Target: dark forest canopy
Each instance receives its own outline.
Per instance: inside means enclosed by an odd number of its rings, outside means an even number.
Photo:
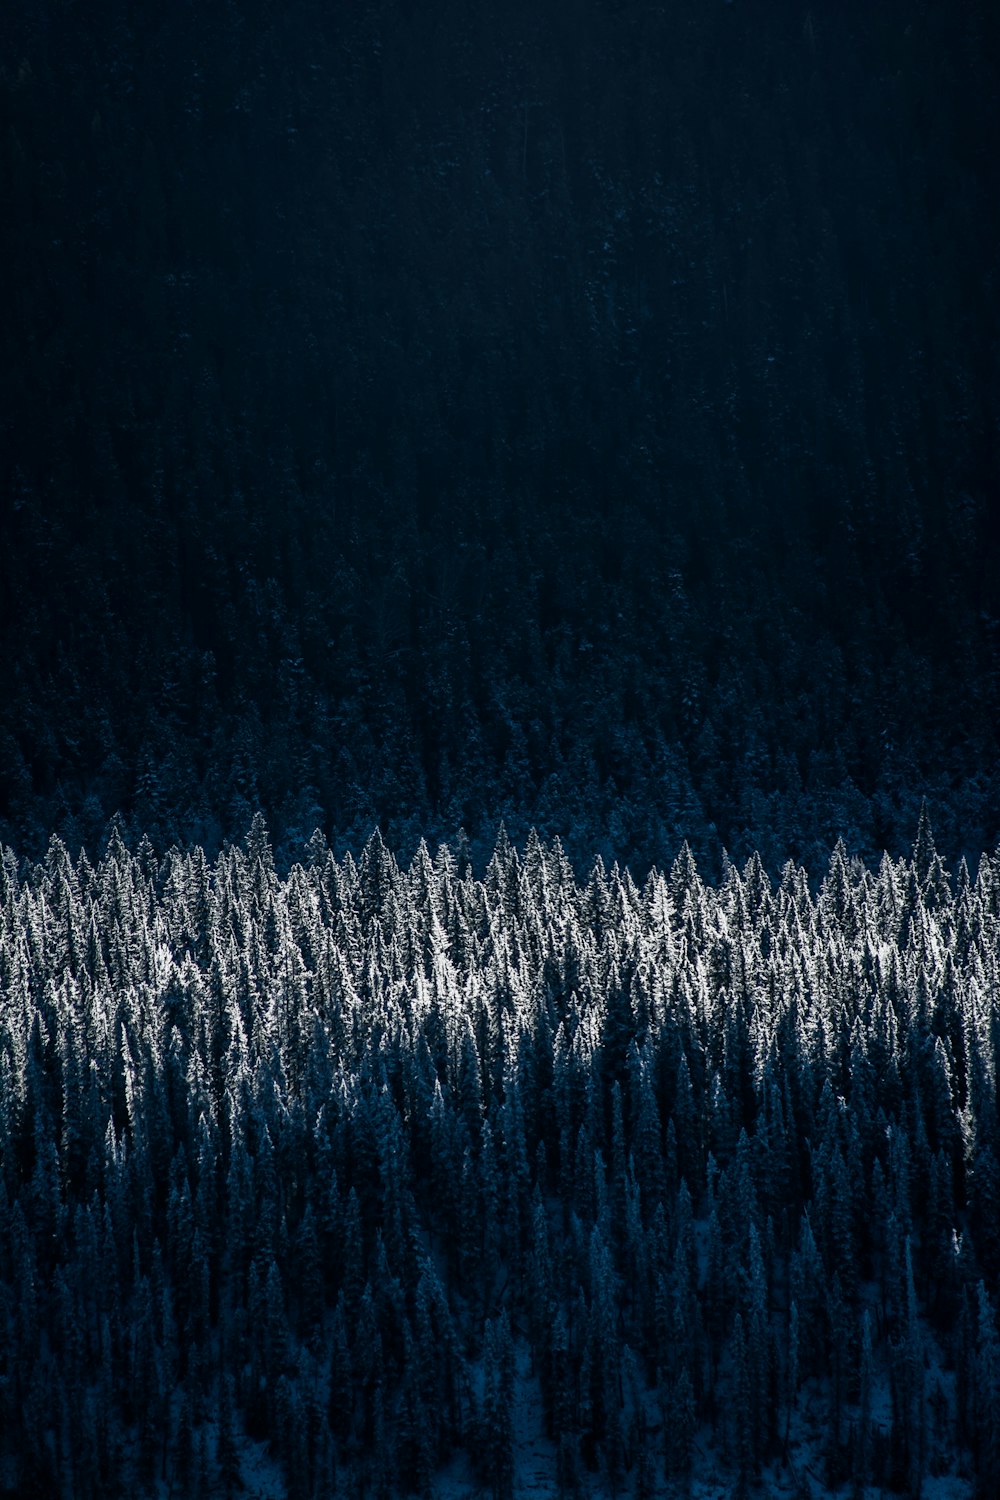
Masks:
[[[8,0],[0,24],[0,845],[0,945],[0,1494],[228,1497],[258,1480],[294,1500],[472,1488],[508,1500],[531,1453],[551,1493],[652,1496],[710,1477],[734,1489],[919,1493],[932,1478],[976,1500],[1000,1494],[1000,958],[1000,822],[1000,383],[996,259],[1000,233],[1000,7],[969,2],[639,0],[288,0]]]
[[[557,0],[487,3],[55,3],[9,0],[0,19],[0,280],[0,828],[18,848],[40,850],[57,827],[75,850],[120,810],[137,836],[220,847],[263,805],[280,843],[294,852],[319,821],[333,839],[364,837],[377,819],[396,848],[438,830],[491,836],[499,818],[564,834],[580,859],[599,847],[643,870],[689,835],[706,857],[758,847],[770,869],[844,839],[864,856],[905,848],[925,792],[948,850],[991,848],[1000,830],[997,475],[998,9],[982,0],[959,4]]]
[[[280,880],[262,821],[211,865],[201,851],[129,854],[117,835],[96,866],[53,840],[41,865],[0,858],[0,1482],[20,1497],[231,1496],[267,1454],[276,1467],[270,1492],[294,1499],[477,1492],[508,1500],[524,1459],[525,1412],[533,1414],[532,1475],[553,1496],[665,1495],[714,1474],[712,1493],[894,1493],[915,1499],[939,1477],[956,1498],[1000,1493],[1000,1180],[996,1082],[1000,1023],[1000,859],[945,869],[924,820],[911,856],[870,871],[838,846],[813,896],[805,870],[791,865],[772,883],[756,857],[706,885],[688,851],[642,886],[598,860],[581,882],[558,844],[501,842],[479,876],[460,849],[420,850],[402,870],[376,835],[357,859],[334,860],[323,838]]]

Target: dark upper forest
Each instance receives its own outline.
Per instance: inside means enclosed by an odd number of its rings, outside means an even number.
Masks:
[[[963,3],[543,0],[313,3],[7,0],[0,21],[0,835],[23,852],[40,851],[50,831],[93,844],[117,811],[127,832],[218,847],[263,808],[284,858],[320,825],[339,848],[378,822],[395,848],[459,828],[491,847],[496,820],[561,835],[575,858],[603,850],[640,868],[671,856],[685,834],[711,870],[720,850],[814,860],[839,835],[860,855],[908,847],[926,793],[943,850],[991,847],[1000,827],[997,472],[998,10],[984,0]]]

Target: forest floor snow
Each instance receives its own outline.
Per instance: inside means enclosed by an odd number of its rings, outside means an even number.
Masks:
[[[875,1485],[857,1493],[848,1481],[832,1487],[825,1483],[822,1445],[827,1394],[821,1382],[813,1380],[804,1385],[788,1436],[788,1461],[776,1460],[765,1466],[746,1493],[755,1500],[773,1496],[794,1500],[886,1500],[886,1492]],[[514,1469],[513,1500],[556,1500],[558,1493],[555,1445],[545,1434],[542,1395],[526,1340],[516,1336],[513,1423]],[[695,1436],[693,1472],[688,1480],[668,1481],[658,1472],[649,1500],[731,1500],[736,1493],[736,1477],[720,1450],[719,1436],[704,1424]],[[238,1439],[243,1500],[287,1500],[281,1467],[266,1445],[241,1435]],[[488,1500],[489,1492],[476,1475],[471,1454],[461,1449],[430,1481],[433,1500]],[[974,1485],[970,1479],[954,1472],[923,1477],[919,1500],[972,1500]],[[577,1500],[614,1500],[602,1475],[579,1467]],[[892,1417],[888,1389],[878,1388],[873,1405],[874,1424],[887,1429]],[[952,1380],[932,1357],[928,1372],[928,1390],[935,1379],[947,1387]],[[216,1423],[204,1422],[198,1436],[213,1453],[216,1440]],[[627,1473],[616,1495],[622,1500],[634,1495],[636,1474]],[[661,1420],[654,1392],[647,1393],[649,1426],[657,1427]],[[477,1398],[481,1364],[471,1370]],[[165,1498],[170,1492],[161,1485],[160,1494]]]

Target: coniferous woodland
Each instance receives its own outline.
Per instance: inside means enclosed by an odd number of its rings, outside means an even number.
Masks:
[[[1000,5],[976,0],[80,0],[0,0],[0,847],[0,999],[0,1491],[20,1497],[417,1497],[778,1493],[995,1500],[1000,1491],[1000,1175],[996,1088],[1000,1024],[1000,853],[1000,721],[1000,281]]]
[[[950,1474],[954,1493],[994,1497],[1000,1486],[1000,1192],[996,1076],[1000,1029],[1000,857],[946,869],[924,818],[910,857],[869,870],[837,846],[819,883],[791,863],[774,882],[756,857],[706,884],[687,848],[640,887],[618,867],[575,874],[558,842],[499,843],[479,873],[461,842],[398,865],[378,836],[338,862],[320,834],[282,879],[261,820],[210,864],[199,848],[158,859],[147,841],[130,853],[116,832],[97,865],[53,839],[40,865],[0,864],[0,1480],[17,1496],[235,1495],[253,1462],[274,1464],[272,1492],[292,1497],[430,1495],[454,1484],[509,1498],[524,1454],[524,1413],[534,1414],[533,1460],[558,1494],[750,1493],[758,1482],[803,1495],[844,1485],[916,1496]]]
[[[4,0],[0,15],[0,839],[38,858],[52,832],[96,850],[116,812],[133,838],[217,850],[263,808],[282,862],[320,825],[336,848],[360,847],[377,821],[394,850],[468,834],[483,863],[501,818],[519,841],[534,824],[584,868],[598,850],[643,874],[687,840],[714,878],[723,844],[742,863],[756,848],[772,876],[790,856],[817,868],[838,838],[870,861],[908,850],[926,794],[942,850],[974,860],[1000,838],[1000,503],[997,244],[1000,240],[1000,9],[988,0],[432,0],[86,0]]]

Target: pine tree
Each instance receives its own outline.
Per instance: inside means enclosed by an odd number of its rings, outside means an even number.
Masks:
[[[696,1426],[696,1410],[694,1393],[687,1363],[682,1361],[676,1373],[666,1377],[664,1392],[661,1397],[664,1439],[664,1468],[667,1479],[683,1478],[690,1474]]]
[[[977,1348],[975,1370],[975,1423],[974,1434],[977,1494],[984,1497],[995,1494],[1000,1486],[1000,1346],[993,1307],[984,1283],[980,1282],[977,1287],[978,1313]]]
[[[855,1491],[863,1494],[871,1476],[872,1454],[872,1424],[875,1376],[870,1319],[869,1313],[867,1309],[862,1312],[858,1383],[859,1388],[858,1411],[852,1466],[852,1480]]]
[[[236,1441],[232,1377],[225,1373],[220,1379],[218,1428],[216,1458],[222,1494],[229,1500],[243,1485],[240,1461]]]
[[[757,1456],[754,1428],[753,1404],[750,1383],[750,1373],[742,1314],[737,1312],[731,1344],[732,1380],[732,1416],[735,1460],[741,1487],[745,1487],[756,1468]]]
[[[328,1335],[328,1345],[330,1352],[328,1379],[328,1422],[330,1431],[341,1452],[350,1435],[353,1421],[354,1395],[351,1364],[346,1326],[344,1297],[342,1293],[334,1311]]]
[[[513,1427],[514,1375],[514,1352],[506,1312],[502,1312],[496,1321],[487,1320],[484,1347],[484,1388],[480,1424],[480,1447],[484,1481],[488,1484],[493,1500],[509,1500],[513,1494],[514,1472]]]

